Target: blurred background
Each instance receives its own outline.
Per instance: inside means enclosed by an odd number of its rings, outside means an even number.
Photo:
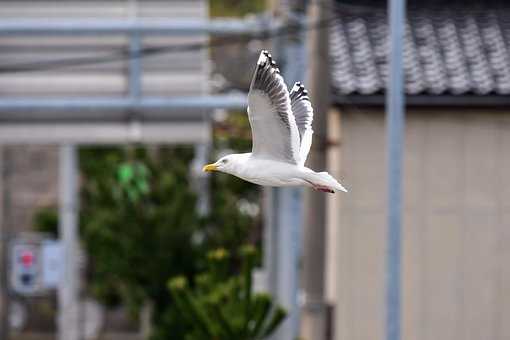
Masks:
[[[0,0],[0,340],[151,340],[174,339],[369,340],[386,338],[392,306],[386,298],[388,270],[388,171],[385,97],[390,73],[388,54],[390,49],[387,4],[384,0],[121,0],[92,1]],[[403,184],[400,289],[401,305],[400,338],[408,340],[510,340],[510,203],[510,152],[510,4],[503,0],[408,0],[401,42],[406,121],[403,146]],[[315,110],[314,143],[307,166],[333,173],[351,192],[328,196],[305,189],[262,188],[223,174],[206,175],[201,166],[229,152],[250,152],[251,134],[246,114],[246,95],[260,50],[271,50],[289,87],[297,80],[308,86]]]

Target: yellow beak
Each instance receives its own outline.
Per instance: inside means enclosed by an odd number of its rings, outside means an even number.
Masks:
[[[217,166],[214,164],[208,164],[204,166],[202,170],[205,172],[209,172],[218,170],[217,169]]]

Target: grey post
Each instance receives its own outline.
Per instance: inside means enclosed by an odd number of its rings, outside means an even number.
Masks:
[[[142,41],[140,32],[134,30],[129,36],[129,50],[130,56],[128,74],[129,97],[132,103],[139,104],[142,93],[142,59],[140,55],[142,47]],[[141,136],[139,116],[139,110],[135,109],[129,110],[130,116],[130,131],[131,139],[136,142],[140,140]],[[138,3],[135,1],[130,1],[132,21],[136,21],[138,6],[137,8]]]
[[[19,36],[24,35],[37,36],[50,34],[55,35],[73,36],[105,34],[119,34],[132,33],[136,32],[142,35],[194,35],[207,33],[221,35],[256,34],[268,29],[255,20],[251,21],[236,19],[222,19],[210,20],[183,18],[184,19],[161,20],[157,19],[144,21],[140,20],[110,19],[78,19],[68,20],[24,19],[17,18],[13,19],[4,19],[0,20],[0,36],[13,35]],[[277,26],[271,26],[270,30],[277,29]]]
[[[327,305],[325,299],[326,228],[326,193],[307,189],[305,197],[305,213],[303,233],[303,285],[305,301],[302,310],[302,335],[305,339],[316,340],[325,340],[327,331]],[[329,31],[327,25],[309,32],[309,73],[309,85],[310,96],[314,109],[314,118],[313,125],[314,133],[313,142],[308,159],[308,166],[316,171],[326,171],[327,131],[327,115],[330,108],[330,100],[329,95],[330,89],[329,80],[330,76],[329,65]],[[309,6],[310,21],[323,22],[329,18],[331,5],[329,1],[324,0],[319,2],[311,2]]]
[[[129,96],[132,98],[133,102],[138,103],[141,95],[142,89],[141,82],[142,64],[142,60],[140,56],[142,44],[141,43],[141,37],[139,32],[133,32],[130,36],[130,49],[129,72]]]
[[[78,169],[77,151],[75,145],[61,145],[59,152],[59,195],[60,199],[59,206],[59,236],[63,244],[63,255],[64,263],[63,270],[58,289],[59,319],[58,318],[59,340],[80,340],[79,323],[80,319],[79,306],[79,270],[77,262],[78,248],[79,244],[78,239]]]
[[[10,203],[10,161],[9,152],[4,146],[0,146],[0,192],[1,196],[0,217],[0,296],[0,339],[7,340],[10,338],[10,327],[9,323],[10,301],[8,273],[8,248],[10,236],[10,212],[11,208]]]
[[[402,213],[402,185],[403,149],[405,118],[403,59],[403,50],[405,26],[405,0],[390,0],[388,9],[389,13],[390,45],[389,65],[390,69],[389,82],[387,88],[386,100],[387,124],[387,136],[388,188],[388,208],[387,263],[387,287],[386,340],[400,340],[401,324],[401,235]]]
[[[299,292],[299,263],[300,259],[302,216],[302,190],[298,188],[271,188],[267,189],[269,196],[271,215],[266,221],[266,235],[267,267],[269,276],[271,292],[276,295],[278,302],[288,310],[288,317],[271,338],[281,340],[295,340],[299,334],[299,327],[300,311],[298,298]],[[282,0],[280,4],[281,11],[284,16],[285,25],[292,25],[301,32],[279,38],[279,42],[283,46],[282,50],[274,50],[279,57],[285,81],[288,87],[292,87],[295,81],[304,81],[306,66],[306,56],[305,37],[306,18],[301,6],[302,0]]]
[[[0,113],[16,112],[18,114],[24,111],[53,111],[58,113],[72,111],[90,111],[91,108],[104,111],[121,110],[157,110],[185,110],[208,109],[222,108],[227,109],[238,109],[245,108],[247,103],[245,94],[227,94],[223,95],[200,95],[180,97],[144,97],[136,100],[124,97],[108,97],[96,98],[92,97],[80,98],[14,98],[0,99]],[[72,118],[77,112],[67,113],[67,118]],[[169,112],[168,117],[177,114],[174,112]],[[40,116],[44,118],[43,112]]]

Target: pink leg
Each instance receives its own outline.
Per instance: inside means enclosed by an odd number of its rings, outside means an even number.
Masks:
[[[311,184],[315,190],[323,192],[331,193],[333,194],[336,192],[330,188],[329,187],[316,184],[309,181],[306,181]]]
[[[322,192],[325,192],[334,194],[335,192],[331,188],[323,186],[317,185],[319,186],[315,186],[314,189]]]

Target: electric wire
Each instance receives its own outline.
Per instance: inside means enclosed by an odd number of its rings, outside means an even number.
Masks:
[[[297,23],[288,25],[275,29],[261,30],[259,33],[217,38],[212,41],[178,44],[166,46],[148,47],[143,47],[136,51],[132,51],[127,47],[123,48],[102,56],[65,58],[43,61],[22,63],[6,64],[0,64],[0,74],[13,73],[18,73],[55,70],[68,67],[101,64],[110,62],[128,60],[146,57],[161,54],[177,53],[194,51],[230,45],[246,43],[256,40],[268,40],[274,38],[290,35],[298,34],[303,32],[328,27],[336,21],[338,11],[349,12],[369,9],[358,6],[353,6],[349,5],[345,8],[337,3],[328,6],[324,2],[319,0],[321,2],[313,2],[320,6],[325,6],[337,12],[330,18],[303,26]]]
[[[178,44],[166,46],[148,47],[144,47],[136,51],[130,51],[129,47],[125,47],[117,50],[110,54],[99,57],[85,57],[67,58],[28,63],[6,64],[0,65],[0,74],[33,72],[40,71],[50,71],[69,67],[78,66],[94,65],[117,61],[121,61],[154,56],[154,55],[187,52],[224,46],[232,45],[264,40],[302,33],[313,30],[334,26],[338,19],[338,14],[356,14],[372,10],[374,9],[368,6],[339,4],[338,2],[326,2],[323,0],[314,0],[313,4],[324,7],[332,11],[332,16],[321,21],[304,26],[298,22],[294,22],[288,25],[272,30],[262,30],[256,34],[248,34],[216,38],[212,41]],[[344,106],[350,107],[356,112],[358,117],[369,120],[366,113],[356,104],[351,101],[348,96],[344,96]]]
[[[315,29],[319,29],[330,24],[331,19],[310,25],[302,28],[295,25],[283,27],[272,32],[268,30],[261,31],[260,33],[231,37],[225,37],[214,39],[214,41],[180,44],[167,46],[149,47],[143,47],[136,51],[130,51],[129,47],[123,48],[107,55],[96,57],[87,57],[65,58],[39,62],[7,64],[0,65],[0,73],[15,73],[52,70],[74,66],[79,66],[99,64],[122,60],[127,60],[141,58],[161,54],[177,53],[195,51],[211,48],[237,44],[247,43],[254,40],[268,40],[277,37],[296,34],[300,32]]]

